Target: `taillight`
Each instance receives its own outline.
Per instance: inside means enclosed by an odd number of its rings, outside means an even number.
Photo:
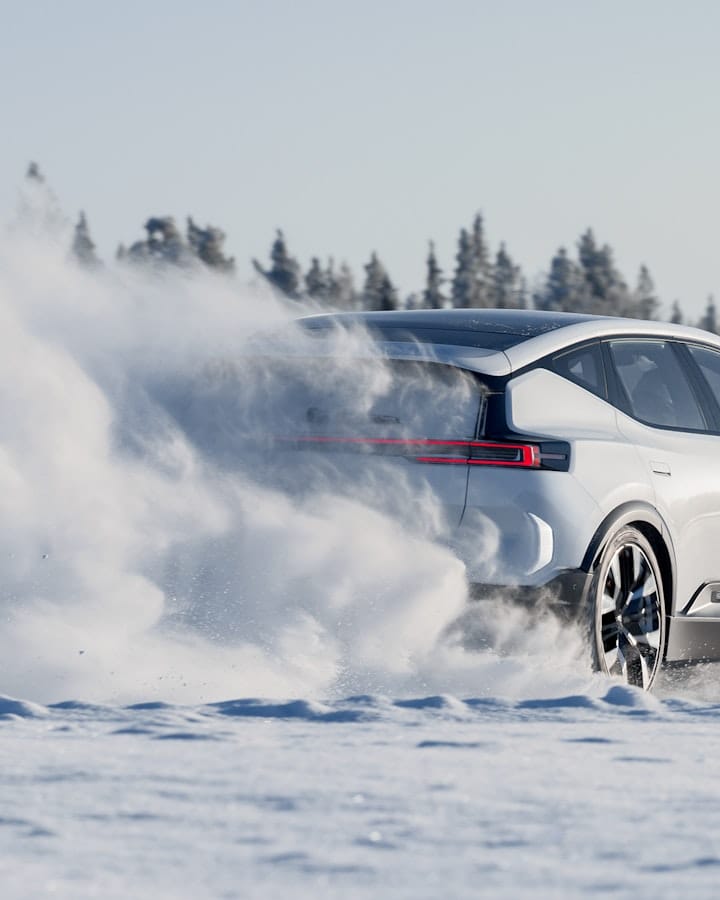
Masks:
[[[276,443],[297,448],[321,445],[328,448],[366,450],[374,453],[400,455],[413,458],[416,462],[430,464],[511,467],[528,469],[551,468],[565,468],[556,464],[547,465],[543,445],[530,443],[455,440],[346,437],[326,436],[298,436],[290,438],[274,438]],[[559,460],[559,454],[551,454],[548,459]],[[567,454],[562,457],[567,462]]]
[[[537,445],[529,444],[472,441],[465,444],[467,455],[458,456],[448,455],[418,456],[416,461],[427,463],[459,463],[471,465],[499,466],[525,468],[539,468],[541,464],[540,450]]]

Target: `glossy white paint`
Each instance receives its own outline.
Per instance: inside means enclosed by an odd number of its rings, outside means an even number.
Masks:
[[[557,374],[544,369],[535,369],[511,380],[506,387],[506,413],[510,426],[517,432],[566,440],[570,436],[617,440],[616,410],[610,404]]]
[[[654,504],[667,525],[669,538],[673,544],[677,561],[676,609],[683,610],[701,585],[720,580],[720,436],[653,428],[636,421],[623,413],[618,413],[619,430],[637,450],[654,493]]]
[[[586,340],[600,339],[618,336],[623,337],[631,336],[666,337],[709,345],[720,349],[720,337],[700,329],[668,323],[611,317],[593,317],[586,321],[553,330],[519,343],[505,351],[512,371],[515,372],[550,354],[556,353],[568,347]]]

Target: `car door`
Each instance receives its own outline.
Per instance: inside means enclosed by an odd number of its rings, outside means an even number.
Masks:
[[[680,342],[665,339],[625,338],[607,341],[605,345],[615,404],[619,407],[618,428],[635,446],[651,478],[658,509],[668,526],[676,558],[676,611],[685,610],[702,587],[720,581],[720,450],[715,411],[707,404],[707,396],[694,371],[687,347]]]

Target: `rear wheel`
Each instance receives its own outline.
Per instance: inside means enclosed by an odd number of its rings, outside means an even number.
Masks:
[[[665,642],[666,622],[662,580],[659,564],[650,544],[640,531],[629,526],[620,530],[605,546],[596,568],[591,587],[591,639],[595,668],[611,676],[620,676],[626,683],[650,690],[661,665]]]

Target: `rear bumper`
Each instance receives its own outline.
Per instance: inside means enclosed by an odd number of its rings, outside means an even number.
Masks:
[[[467,501],[461,524],[452,537],[459,557],[466,563],[469,581],[484,584],[525,585],[542,589],[552,583],[564,597],[567,573],[581,568],[588,546],[603,518],[602,509],[572,473],[499,469],[491,473],[471,471],[468,477]]]
[[[568,570],[541,586],[512,586],[492,584],[471,584],[470,589],[471,600],[480,602],[497,601],[511,602],[531,609],[548,609],[567,621],[577,619],[587,607],[587,598],[592,575],[581,570]],[[668,616],[667,621],[667,630],[665,662],[677,664],[720,661],[720,618],[677,616]]]
[[[502,600],[512,602],[531,608],[547,608],[564,617],[575,618],[584,608],[592,575],[580,569],[565,570],[542,585],[533,586],[521,585],[512,586],[506,585],[473,583],[470,587],[471,600],[475,601]]]

